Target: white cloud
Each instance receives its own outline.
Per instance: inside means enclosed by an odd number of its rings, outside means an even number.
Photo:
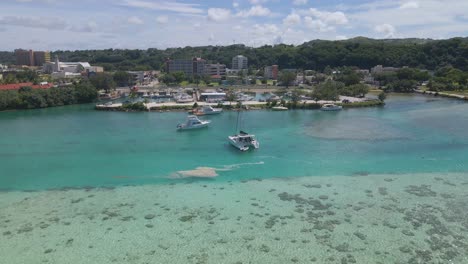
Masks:
[[[306,27],[315,31],[322,32],[326,32],[330,31],[334,29],[334,27],[330,26],[329,26],[324,22],[321,20],[314,19],[311,17],[308,16],[304,17],[304,24]]]
[[[70,27],[71,32],[72,31],[81,32],[94,32],[97,30],[98,26],[96,22],[92,21],[88,21],[88,22]]]
[[[389,24],[383,24],[375,26],[374,30],[378,33],[383,33],[385,38],[394,38],[395,36],[396,31],[395,27]]]
[[[283,24],[288,25],[286,26],[291,26],[296,25],[301,23],[301,19],[300,15],[293,13],[291,14],[290,14],[285,18],[283,20]]]
[[[30,28],[43,28],[53,30],[64,30],[67,26],[67,22],[61,18],[47,17],[42,17],[20,16],[5,16],[0,18],[0,25],[18,26]]]
[[[224,21],[228,20],[231,16],[231,12],[229,9],[219,8],[209,8],[208,11],[208,19],[212,21],[221,22],[219,21]]]
[[[138,17],[134,16],[132,16],[128,18],[127,21],[129,24],[140,25],[144,24],[144,21]]]
[[[156,22],[159,24],[167,24],[169,20],[168,16],[162,15],[163,16],[159,16],[156,18]]]
[[[335,40],[346,40],[349,38],[343,35],[339,35],[335,37]]]
[[[260,4],[268,2],[268,0],[249,0],[250,3],[254,5],[256,4]]]
[[[309,12],[311,16],[327,24],[341,25],[349,23],[348,22],[348,20],[346,16],[343,12],[339,11],[333,12],[321,11],[317,9],[313,8],[309,8]]]
[[[272,24],[267,24],[259,25],[261,24],[256,24],[253,26],[254,32],[254,34],[259,35],[265,35],[276,34],[279,32],[279,28],[276,25]]]
[[[400,7],[400,9],[408,9],[419,8],[419,2],[414,1],[411,1],[403,3]]]
[[[308,0],[293,0],[293,5],[299,5],[297,6],[302,5],[306,5],[308,2]]]
[[[149,9],[155,10],[170,11],[174,12],[185,13],[200,14],[204,12],[203,9],[199,8],[199,4],[195,4],[179,3],[176,1],[161,1],[153,2],[138,0],[124,0],[124,2],[120,5],[129,7]]]
[[[239,3],[237,2],[233,2],[232,6],[235,8],[238,8],[239,7]]]
[[[253,6],[248,10],[243,10],[236,14],[238,15],[235,16],[244,17],[259,17],[268,16],[272,14],[271,10],[260,5],[255,5],[257,6]]]
[[[242,26],[238,25],[236,25],[232,28],[235,30],[241,30],[242,28]]]

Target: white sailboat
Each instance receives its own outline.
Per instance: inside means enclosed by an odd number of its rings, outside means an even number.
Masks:
[[[259,147],[259,143],[256,139],[254,134],[250,134],[241,130],[239,133],[231,136],[228,136],[229,143],[234,147],[238,149],[243,152],[253,148],[254,149],[258,149]],[[236,131],[238,131],[241,112],[241,110],[240,109],[238,113]]]

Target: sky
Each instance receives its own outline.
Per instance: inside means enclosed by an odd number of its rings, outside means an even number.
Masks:
[[[373,38],[425,38],[442,39],[459,36],[464,37],[468,35],[468,0],[462,0],[212,0],[79,0],[0,0],[0,50],[13,50],[19,48],[39,50],[74,50],[119,48],[138,49],[214,45],[244,44],[255,47],[264,45],[285,44],[298,44],[315,39],[340,40],[361,36]]]

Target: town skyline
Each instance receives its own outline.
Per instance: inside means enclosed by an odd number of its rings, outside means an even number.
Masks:
[[[18,48],[41,50],[57,50],[116,49],[140,49],[155,48],[162,49],[174,47],[242,44],[253,47],[276,44],[299,44],[316,39],[333,40],[342,40],[360,36],[378,39],[389,38],[420,38],[443,39],[459,36],[466,36],[468,31],[468,17],[464,12],[468,7],[468,3],[449,1],[430,0],[426,1],[408,0],[401,1],[355,0],[350,1],[280,0],[205,1],[201,3],[189,0],[167,1],[135,0],[103,1],[95,2],[84,0],[79,4],[56,0],[9,0],[1,4],[0,19],[0,34],[9,41],[3,44],[0,49],[11,51]]]

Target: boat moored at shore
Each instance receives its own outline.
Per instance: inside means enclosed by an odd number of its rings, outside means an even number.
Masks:
[[[342,106],[337,105],[333,104],[324,104],[321,108],[322,111],[338,111],[342,110]]]

